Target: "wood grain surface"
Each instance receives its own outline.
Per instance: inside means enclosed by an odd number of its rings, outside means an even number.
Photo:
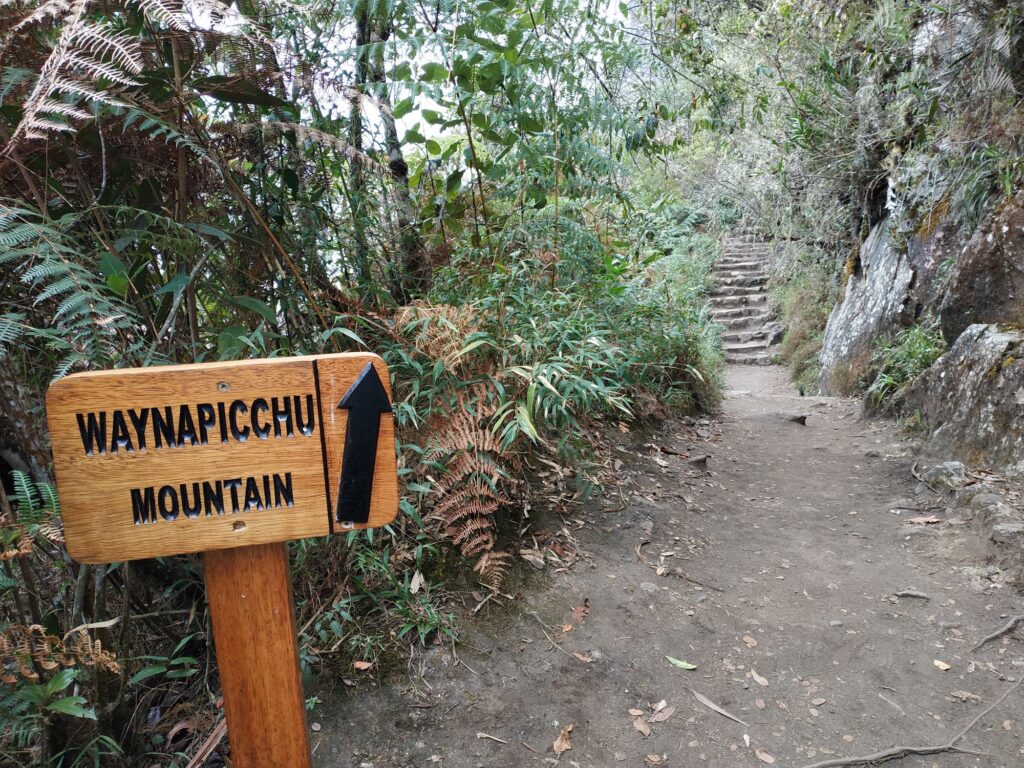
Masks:
[[[286,542],[209,552],[204,555],[205,578],[228,729],[232,768],[309,768],[310,756],[304,697],[301,682]]]
[[[327,476],[329,505],[333,512],[337,502],[344,451],[348,416],[348,411],[336,407],[366,363],[366,359],[355,360],[336,357],[321,357],[317,362],[326,441]],[[367,524],[354,526],[358,528],[381,527],[391,522],[397,514],[399,499],[397,480],[397,460],[395,448],[394,419],[392,412],[380,415],[380,429],[377,446],[377,456],[373,484],[373,499]],[[377,358],[372,361],[391,400],[391,392],[387,367],[382,359]]]
[[[102,563],[245,546],[330,534],[331,520],[345,442],[346,412],[334,407],[365,365],[371,361],[387,386],[388,372],[380,357],[368,354],[344,354],[92,372],[69,376],[52,385],[47,396],[47,412],[68,551],[79,562]],[[235,401],[245,404],[236,421],[250,431],[244,442],[220,431],[220,412],[203,445],[187,438],[178,446],[157,445],[153,420],[146,422],[147,445],[141,450],[129,412],[139,415],[169,406],[175,419],[184,404],[195,418],[200,403],[217,409],[223,402],[226,415]],[[363,527],[383,526],[397,514],[398,494],[392,414],[383,414],[369,523]],[[303,435],[295,422],[290,437],[282,420],[280,435],[259,439],[254,432],[257,426],[273,429],[272,413],[262,411],[253,422],[253,402],[298,398],[305,416],[306,396],[311,394],[316,415],[313,431]],[[194,504],[197,486],[204,501],[215,494],[205,492],[204,481],[214,490],[219,480],[225,511],[208,514],[205,505],[195,517],[184,514],[184,500]],[[86,451],[81,425],[101,413],[106,417],[105,452],[98,450],[99,441],[88,440],[92,453]],[[113,427],[114,411],[121,411],[132,445],[115,445]],[[261,504],[244,508],[245,483],[252,476]],[[138,523],[138,511],[152,491],[153,521]],[[239,478],[242,509],[233,511],[229,484]],[[312,361],[317,360],[324,397],[317,390]],[[176,498],[180,508],[176,517],[165,516]],[[287,479],[290,496],[279,492]]]

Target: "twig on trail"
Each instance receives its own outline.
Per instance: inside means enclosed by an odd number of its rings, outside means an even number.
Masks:
[[[894,597],[916,598],[926,601],[930,601],[930,596],[925,593],[914,590],[908,589],[906,590],[902,590],[894,593]]]
[[[749,724],[715,704],[701,694],[691,688],[691,692],[698,701],[718,713],[742,725],[749,727]]]
[[[934,494],[940,495],[940,492],[930,485],[920,474],[917,470],[918,463],[916,461],[912,466],[910,471],[913,477],[923,484],[926,488]]]
[[[878,696],[880,699],[889,704],[899,711],[902,716],[907,717],[906,713],[900,705],[891,699],[887,697],[883,694],[879,693]]]
[[[456,662],[456,666],[461,665],[467,668],[470,672],[479,677],[481,675],[462,660],[457,654],[455,648],[455,644],[453,641],[452,649],[452,653],[454,658]]]
[[[503,744],[508,744],[509,742],[500,738],[482,732],[478,732],[475,736],[479,739],[486,739],[494,741]]]
[[[557,644],[549,634],[546,629],[546,625],[534,611],[530,611],[529,614],[536,619],[540,626],[544,635],[552,647],[572,658],[576,658],[573,655]]]
[[[665,572],[666,574],[676,576],[699,586],[718,592],[724,592],[724,589],[715,585],[706,583],[691,576],[680,568],[676,567]],[[638,560],[643,564],[653,570],[657,571],[657,566],[645,558],[642,553],[642,548],[652,542],[644,540],[637,544],[634,551]]]
[[[971,652],[975,651],[990,642],[1014,630],[1018,624],[1024,622],[1024,615],[1018,615],[1013,617],[1001,628],[985,637],[976,645],[971,650]]]
[[[942,744],[918,747],[898,746],[871,754],[854,757],[831,759],[804,766],[804,768],[838,768],[842,766],[869,765],[881,763],[909,755],[926,755],[947,752],[954,752],[968,754],[983,754],[976,751],[956,746],[977,723],[999,705],[1024,682],[1023,678],[1012,685],[992,704],[974,718],[948,742]]]
[[[614,513],[623,511],[627,508],[628,504],[624,496],[623,490],[621,485],[619,485],[618,490],[620,498],[621,505],[613,509],[605,509],[600,511],[605,514]]]

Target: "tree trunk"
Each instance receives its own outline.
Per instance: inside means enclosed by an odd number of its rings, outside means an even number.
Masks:
[[[364,293],[370,286],[370,252],[366,232],[367,201],[366,182],[362,161],[363,155],[362,99],[367,81],[369,66],[370,22],[367,4],[360,1],[355,10],[357,56],[355,71],[355,94],[352,99],[350,118],[350,144],[355,151],[350,161],[350,179],[349,200],[353,224],[353,235],[355,242],[355,263],[357,282]]]
[[[398,227],[399,260],[393,275],[391,292],[398,303],[405,303],[426,291],[430,280],[430,266],[419,232],[419,222],[410,192],[407,164],[403,155],[389,95],[387,91],[383,58],[383,45],[380,45],[374,58],[371,73],[371,82],[378,86],[375,90],[379,105],[395,199],[395,216]],[[381,44],[387,41],[392,31],[390,21],[383,24],[377,37]]]

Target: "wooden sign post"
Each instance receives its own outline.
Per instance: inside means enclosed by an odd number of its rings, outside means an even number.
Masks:
[[[381,358],[364,353],[317,356],[118,370],[71,375],[52,384],[47,396],[47,413],[68,552],[81,563],[101,563],[202,552],[217,658],[221,677],[233,766],[237,768],[307,768],[310,758],[288,565],[287,541],[389,524],[398,512],[397,466],[387,367]]]

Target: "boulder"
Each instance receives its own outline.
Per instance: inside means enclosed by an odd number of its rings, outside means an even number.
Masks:
[[[934,486],[943,486],[954,491],[967,483],[966,466],[959,461],[947,461],[928,469],[924,476],[925,481]]]
[[[968,464],[1000,468],[1020,462],[1024,452],[1024,331],[979,324],[970,326],[962,333],[950,349],[911,385],[906,397],[907,413],[918,412],[929,436],[927,449],[931,452],[943,456],[953,456]]]
[[[907,308],[914,272],[908,259],[893,243],[889,230],[889,218],[874,226],[860,250],[859,263],[849,277],[842,300],[831,313],[826,329],[820,357],[822,369],[820,385],[825,392],[848,394],[855,390],[860,376],[867,370],[873,357],[875,340],[888,334],[910,319],[913,310]]]
[[[1001,205],[987,223],[974,234],[955,261],[953,270],[945,284],[940,302],[942,330],[947,341],[952,342],[970,325],[1024,320],[1024,189]]]

